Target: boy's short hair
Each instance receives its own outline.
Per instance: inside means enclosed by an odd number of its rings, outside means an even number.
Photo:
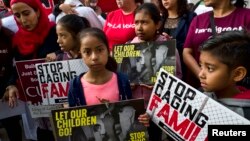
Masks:
[[[250,61],[248,61],[250,56],[250,36],[249,32],[245,31],[227,31],[209,39],[201,46],[200,51],[207,51],[209,52],[219,59],[222,63],[226,64],[230,69],[233,69],[239,66],[242,66],[250,70]]]
[[[250,63],[249,59],[250,55],[250,33],[246,31],[226,31],[213,37],[209,39],[200,47],[200,51],[210,52],[212,55],[219,59],[219,61],[228,66],[229,69],[232,70],[237,67],[242,66],[246,68],[247,70],[247,75],[245,76],[249,77],[250,69]]]

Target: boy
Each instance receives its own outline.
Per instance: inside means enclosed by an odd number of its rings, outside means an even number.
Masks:
[[[205,92],[212,92],[216,96],[218,101],[232,110],[250,120],[250,90],[246,89],[247,88],[241,86],[237,86],[238,83],[242,83],[244,79],[245,80],[249,79],[250,65],[249,57],[250,55],[250,34],[245,31],[231,31],[220,34],[215,37],[210,39],[201,46],[200,64],[201,68],[199,75],[200,84]],[[245,85],[249,87],[249,83]]]

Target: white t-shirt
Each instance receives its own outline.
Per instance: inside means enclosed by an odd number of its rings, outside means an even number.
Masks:
[[[81,7],[76,7],[74,8],[80,17],[85,17],[89,22],[91,26],[91,27],[95,27],[101,29],[103,28],[103,24],[102,24],[94,10],[92,8],[84,6],[79,6]],[[61,12],[56,18],[56,23],[58,22],[60,18],[61,18],[65,15],[67,15],[63,12]]]

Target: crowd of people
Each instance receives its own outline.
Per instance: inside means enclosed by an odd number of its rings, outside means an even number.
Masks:
[[[47,13],[44,6],[40,0],[2,0],[4,4],[3,9],[0,14],[1,18],[0,27],[0,95],[3,101],[8,103],[10,107],[15,107],[19,96],[18,77],[14,61],[28,60],[44,58],[48,61],[57,61],[81,58],[90,69],[70,81],[68,96],[68,107],[100,104],[103,100],[113,102],[136,98],[147,96],[151,94],[153,85],[131,84],[127,76],[117,71],[118,65],[112,56],[113,46],[121,44],[164,41],[175,39],[176,43],[175,53],[176,67],[176,76],[188,84],[211,97],[246,118],[250,120],[249,108],[250,102],[250,65],[247,59],[250,54],[250,9],[246,8],[246,0],[204,0],[200,3],[211,8],[208,12],[195,14],[194,7],[190,8],[187,0],[153,0],[147,3],[140,0],[115,0],[119,9],[106,13],[98,5],[98,0],[59,0],[51,13]],[[10,141],[22,141],[22,129],[21,125],[22,117],[18,115],[0,120],[8,135]],[[44,141],[55,141],[48,117],[36,118],[37,128],[35,138],[26,138],[31,140]],[[149,141],[160,141],[162,137],[160,128],[151,121],[149,116],[146,112],[138,117],[138,121],[148,127]],[[152,63],[150,56],[144,57],[146,68],[151,68]],[[245,107],[240,106],[241,100],[247,103]],[[156,72],[148,69],[150,73]],[[227,103],[235,103],[233,106]],[[0,109],[2,113],[5,109]]]

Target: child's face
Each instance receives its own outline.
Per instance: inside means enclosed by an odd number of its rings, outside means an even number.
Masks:
[[[157,23],[159,24],[154,23],[154,22],[151,17],[151,16],[145,13],[144,10],[142,10],[137,13],[136,12],[135,19],[135,31],[138,38],[142,41],[151,41],[155,40],[157,30],[159,29],[159,25],[161,24]]]
[[[87,36],[82,39],[81,40],[81,45],[80,49],[83,61],[84,61],[89,68],[90,70],[95,71],[99,71],[105,69],[106,63],[107,65],[108,57],[108,50],[106,45],[97,38],[93,36]]]
[[[72,50],[73,50],[74,46],[76,46],[75,40],[73,38],[70,32],[69,32],[62,26],[60,25],[62,24],[57,24],[56,27],[56,32],[58,37],[57,42],[61,48],[62,51],[68,52]]]
[[[206,51],[202,51],[200,57],[200,62],[201,70],[199,74],[199,77],[201,85],[206,92],[215,92],[224,91],[232,87],[234,83],[232,72],[231,70],[230,72],[228,66],[224,64],[220,61],[214,56],[209,52]]]

